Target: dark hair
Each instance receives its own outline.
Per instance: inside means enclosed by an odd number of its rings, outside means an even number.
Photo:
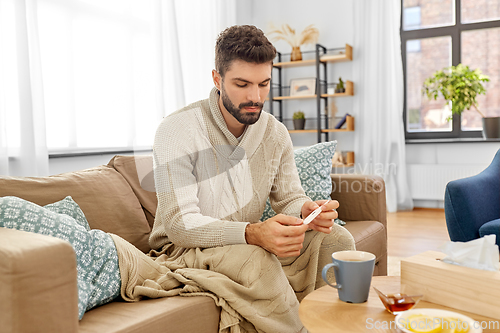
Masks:
[[[215,66],[218,73],[223,76],[230,66],[233,60],[241,60],[252,63],[261,64],[273,61],[276,55],[276,49],[267,38],[261,30],[254,26],[248,25],[236,25],[226,29],[219,34],[216,44],[215,51]]]

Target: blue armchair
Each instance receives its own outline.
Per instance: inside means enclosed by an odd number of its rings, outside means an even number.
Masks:
[[[496,242],[500,247],[500,148],[495,155],[491,164],[483,171],[477,175],[467,178],[451,181],[446,185],[444,205],[447,228],[451,241],[469,241],[490,234],[496,234]]]

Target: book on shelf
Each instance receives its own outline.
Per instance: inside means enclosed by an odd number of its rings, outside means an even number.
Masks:
[[[336,129],[340,129],[346,122],[347,118],[347,116],[350,116],[350,114],[346,113],[340,121],[336,124],[334,128]]]

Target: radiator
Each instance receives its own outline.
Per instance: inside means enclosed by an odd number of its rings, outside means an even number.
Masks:
[[[487,165],[436,165],[414,164],[407,166],[410,190],[413,199],[422,200],[444,200],[444,195],[446,184],[450,181],[475,175],[479,173],[487,167]]]

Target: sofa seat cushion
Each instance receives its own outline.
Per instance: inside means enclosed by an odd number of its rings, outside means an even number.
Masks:
[[[344,226],[352,235],[355,241],[356,249],[362,251],[366,251],[372,253],[376,256],[376,263],[378,263],[381,258],[385,258],[387,254],[387,245],[386,232],[383,224],[375,221],[350,221]]]
[[[111,333],[118,332],[122,333],[129,332],[144,332],[153,333],[157,332],[170,333],[176,333],[180,332],[187,333],[218,333],[220,311],[212,298],[200,296],[194,297],[185,297],[177,296],[157,299],[149,299],[133,303],[128,303],[121,301],[115,301],[87,312],[79,324],[79,333],[104,332]]]
[[[148,240],[151,229],[146,219],[140,203],[126,180],[113,168],[106,166],[100,166],[94,168],[46,177],[10,177],[0,176],[0,197],[9,196],[18,197],[42,206],[61,200],[70,195],[80,207],[92,229],[98,229],[116,234],[130,242],[144,252],[150,251]]]

